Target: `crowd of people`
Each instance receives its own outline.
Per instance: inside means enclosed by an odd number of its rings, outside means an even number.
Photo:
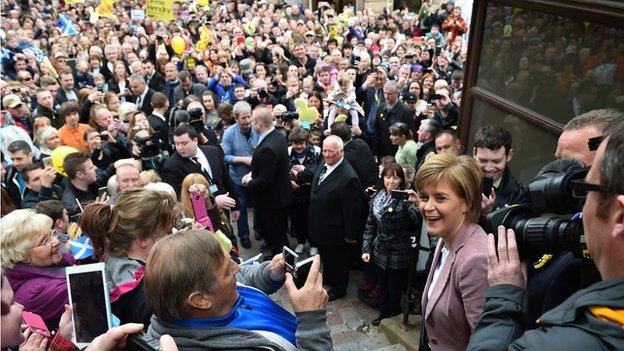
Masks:
[[[362,269],[364,280],[357,293],[360,299],[380,311],[371,324],[404,312],[421,313],[423,324],[420,346],[422,350],[544,349],[564,341],[573,349],[621,349],[624,230],[624,186],[618,175],[624,167],[624,114],[576,100],[554,154],[592,168],[574,194],[588,199],[582,212],[588,248],[600,273],[581,280],[567,279],[590,261],[567,253],[552,257],[523,276],[513,231],[486,227],[486,215],[511,205],[532,206],[529,188],[513,176],[509,164],[515,154],[510,132],[494,123],[477,127],[472,146],[462,145],[457,135],[466,52],[467,24],[454,1],[423,0],[421,8],[376,12],[318,2],[315,9],[273,1],[173,1],[171,22],[146,18],[141,2],[121,0],[107,10],[95,2],[10,0],[3,3],[0,150],[2,154],[1,260],[2,264],[2,346],[24,350],[75,350],[65,267],[103,261],[112,311],[122,325],[94,339],[88,349],[105,350],[124,346],[126,335],[146,331],[146,337],[159,339],[164,351],[212,349],[332,350],[332,340],[326,318],[326,304],[347,295],[350,269]],[[531,51],[533,43],[521,41],[522,16],[500,17],[514,34],[494,31],[487,48],[513,41]],[[22,309],[40,315],[49,329],[59,331],[50,339],[19,327]],[[301,258],[313,257],[308,274],[300,283],[283,255],[284,246]],[[509,76],[485,73],[483,83],[519,85],[525,56],[520,57],[520,69]],[[265,256],[253,264],[243,263],[239,248],[251,249],[253,234]],[[294,314],[267,297],[285,286]],[[420,251],[428,251],[422,271],[416,271]],[[491,65],[503,60],[511,51],[501,51]],[[498,229],[497,242],[485,232]]]

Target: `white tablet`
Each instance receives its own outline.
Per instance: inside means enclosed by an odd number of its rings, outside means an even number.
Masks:
[[[111,326],[111,311],[109,295],[105,280],[105,263],[96,263],[87,265],[67,267],[66,271],[69,299],[70,304],[73,310],[73,336],[72,341],[80,348],[88,346],[94,338],[106,332]]]

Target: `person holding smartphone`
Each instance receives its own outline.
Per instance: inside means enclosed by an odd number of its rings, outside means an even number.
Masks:
[[[399,198],[392,193],[406,188],[406,181],[403,169],[398,163],[392,163],[385,166],[382,173],[383,190],[376,193],[371,200],[369,213],[363,237],[362,258],[364,262],[373,262],[378,270],[377,288],[381,294],[379,317],[370,323],[377,326],[383,318],[388,318],[401,313],[400,302],[401,292],[405,289],[412,253],[412,244],[419,229],[421,221],[417,205]]]

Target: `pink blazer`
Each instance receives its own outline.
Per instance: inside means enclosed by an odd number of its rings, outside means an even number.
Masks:
[[[433,351],[440,350],[448,351],[457,350],[464,350],[468,344],[471,334],[482,312],[485,301],[484,293],[487,286],[487,235],[479,225],[465,223],[459,230],[450,248],[449,253],[439,275],[431,295],[431,300],[427,297],[435,269],[439,262],[441,250],[444,244],[443,240],[439,240],[434,256],[432,268],[429,273],[423,294],[422,301],[423,318],[427,333],[429,345]]]

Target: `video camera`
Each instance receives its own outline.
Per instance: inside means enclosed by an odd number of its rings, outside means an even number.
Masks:
[[[497,226],[502,225],[508,229],[514,229],[520,258],[536,261],[545,254],[551,254],[555,255],[569,250],[577,257],[589,257],[581,219],[576,216],[572,219],[564,219],[557,216],[542,215],[550,213],[562,215],[580,212],[584,201],[574,197],[573,192],[574,181],[582,180],[587,173],[587,169],[577,161],[569,159],[562,159],[550,163],[543,168],[529,185],[532,208],[525,206],[511,206],[497,210],[487,215],[485,219],[486,232],[497,233]]]
[[[296,112],[284,112],[280,117],[284,123],[290,122],[294,120],[299,118],[299,114]]]
[[[204,131],[204,123],[202,119],[203,111],[199,108],[194,108],[190,110],[179,109],[174,113],[175,123],[176,127],[181,123],[188,123],[192,127],[193,127],[198,134],[202,134]]]
[[[144,137],[134,137],[134,141],[139,148],[140,152],[140,158],[148,158],[157,157],[160,153],[160,142],[159,138],[157,134],[153,134],[152,136]]]

